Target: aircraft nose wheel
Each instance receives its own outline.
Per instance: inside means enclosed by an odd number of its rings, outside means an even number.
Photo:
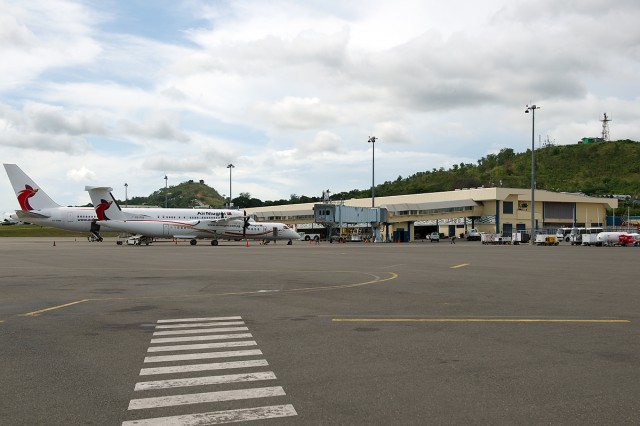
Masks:
[[[218,245],[218,241],[216,240],[212,240],[211,243],[212,246],[216,246]]]
[[[193,239],[191,240],[190,241],[190,245],[195,246],[197,244],[197,240]]]
[[[290,238],[287,243],[287,245],[292,245],[292,241]]]

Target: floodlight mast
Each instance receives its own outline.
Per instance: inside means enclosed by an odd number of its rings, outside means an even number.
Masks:
[[[229,199],[229,203],[228,207],[231,208],[232,206],[232,170],[235,166],[234,165],[230,163],[227,167],[229,170],[230,175],[229,176],[229,187],[230,185],[229,194],[230,192]]]
[[[529,113],[530,110],[532,114],[532,133],[531,156],[531,235],[530,244],[535,244],[535,159],[534,154],[535,148],[534,144],[535,140],[535,110],[541,108],[535,105],[526,105],[525,113]]]

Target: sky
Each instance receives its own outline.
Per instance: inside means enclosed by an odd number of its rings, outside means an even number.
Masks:
[[[262,200],[289,199],[291,195],[320,196],[327,188],[331,193],[370,188],[373,178],[376,184],[461,163],[472,163],[505,147],[524,153],[532,144],[532,114],[525,114],[526,105],[536,104],[534,146],[548,140],[559,145],[575,144],[580,138],[601,135],[603,113],[609,114],[610,138],[640,140],[640,3],[636,0],[536,0],[452,0],[447,2],[426,0],[231,0],[84,0],[0,0],[0,160],[17,164],[62,206],[90,203],[84,185],[109,185],[119,199],[135,196],[146,196],[162,187],[200,178],[223,195],[246,193]],[[0,181],[0,212],[19,208],[6,174]]]

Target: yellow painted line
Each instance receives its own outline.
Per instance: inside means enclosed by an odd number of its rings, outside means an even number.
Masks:
[[[462,264],[450,267],[450,269],[454,269],[464,267],[470,265],[466,263],[464,264]]]
[[[372,274],[367,274],[374,277],[374,279],[370,281],[359,283],[338,285],[330,286],[316,287],[302,288],[286,290],[281,292],[293,292],[312,291],[329,290],[334,289],[349,288],[379,283],[396,279],[398,276],[398,274],[389,271],[390,277],[386,278],[381,278],[377,276]]]
[[[92,300],[93,299],[81,299],[83,300],[76,301],[61,305],[56,306],[35,311],[23,314],[18,315],[20,316],[37,316],[43,313],[50,311],[67,307],[74,305]]]
[[[365,273],[374,279],[364,282],[329,286],[315,287],[299,288],[284,290],[260,290],[241,292],[232,292],[206,295],[200,294],[193,295],[191,294],[168,296],[152,296],[89,298],[76,301],[23,314],[17,315],[28,317],[38,316],[43,313],[58,309],[69,307],[78,304],[91,301],[107,301],[130,300],[168,299],[185,298],[194,298],[232,296],[253,295],[281,293],[304,292],[330,290],[357,287],[389,281],[397,278],[398,274],[388,271],[389,277],[383,278],[373,274]]]
[[[435,323],[458,322],[495,323],[629,323],[632,322],[628,320],[610,319],[606,320],[588,319],[577,319],[573,320],[569,319],[511,319],[467,318],[335,318],[331,321],[338,322],[430,322]]]

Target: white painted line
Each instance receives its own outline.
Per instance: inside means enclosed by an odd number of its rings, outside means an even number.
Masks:
[[[156,381],[138,382],[135,386],[135,391],[140,391],[161,389],[196,386],[211,385],[234,383],[268,380],[273,380],[277,378],[274,373],[269,371],[269,372],[244,373],[240,374],[223,375],[180,379],[160,380]]]
[[[245,338],[249,338],[253,337],[251,333],[238,333],[236,334],[208,335],[202,336],[175,337],[173,338],[163,338],[153,339],[149,342],[152,344],[163,343],[174,343],[183,342],[198,341],[219,340],[232,339]]]
[[[244,331],[248,331],[248,327],[229,327],[227,328],[213,328],[195,329],[191,329],[168,331],[162,331],[154,332],[152,336],[174,335],[187,334],[212,333],[225,332]]]
[[[283,405],[270,406],[242,409],[209,412],[187,415],[154,418],[123,422],[121,426],[197,426],[249,421],[273,418],[278,418],[292,416],[296,416],[297,413],[291,404]]]
[[[254,346],[258,344],[254,341],[230,341],[228,342],[223,342],[207,343],[197,344],[179,345],[163,346],[149,347],[147,352],[160,352],[181,351],[188,350],[211,349],[222,348],[237,347]]]
[[[137,399],[131,400],[128,408],[129,410],[146,409],[194,404],[215,402],[241,400],[257,398],[262,398],[280,396],[286,395],[282,387],[277,386],[275,387],[269,387],[245,389],[241,390],[223,391],[168,396]]]
[[[244,321],[230,321],[226,322],[221,322],[199,323],[180,324],[166,325],[156,325],[156,329],[172,329],[183,328],[206,327],[220,326],[237,325],[245,325]]]
[[[147,368],[142,368],[139,375],[169,374],[190,372],[205,371],[228,369],[242,368],[259,367],[268,366],[268,362],[262,358],[258,360],[238,361],[215,363],[186,365],[165,367]]]
[[[240,316],[232,316],[230,317],[225,317],[203,318],[195,318],[173,319],[168,319],[158,320],[157,323],[168,323],[191,322],[214,321],[239,320],[243,318]]]
[[[216,352],[187,354],[176,355],[158,356],[145,357],[144,362],[146,363],[193,360],[204,359],[222,358],[246,356],[262,355],[262,351],[258,349],[253,350],[228,351]]]

